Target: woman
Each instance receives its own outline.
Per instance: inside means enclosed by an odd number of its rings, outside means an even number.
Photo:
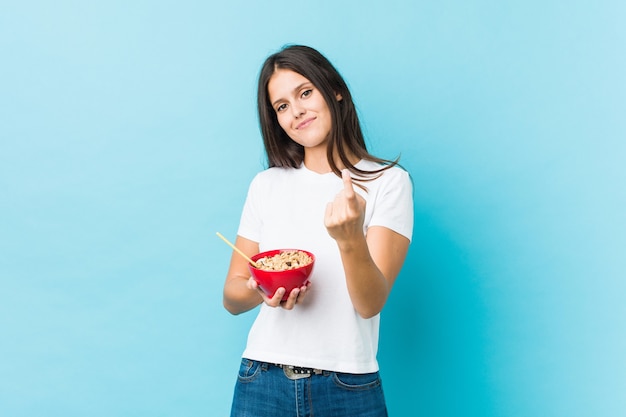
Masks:
[[[329,61],[317,51],[305,46],[289,46],[267,58],[260,72],[258,87],[258,112],[269,168],[259,173],[251,183],[241,217],[236,246],[249,256],[269,249],[296,248],[308,250],[317,257],[309,286],[293,289],[283,302],[284,289],[280,289],[270,298],[259,289],[243,257],[233,253],[224,288],[224,307],[233,314],[245,312],[261,304],[258,316],[250,331],[235,390],[231,416],[386,416],[387,412],[376,358],[379,330],[379,316],[406,256],[412,234],[413,220],[412,190],[409,175],[394,162],[375,157],[367,151],[354,104],[346,83]]]

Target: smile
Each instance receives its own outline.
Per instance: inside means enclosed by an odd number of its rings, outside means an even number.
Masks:
[[[296,126],[296,130],[302,129],[305,128],[312,123],[315,119],[315,117],[311,117],[311,118],[306,119],[300,123]]]

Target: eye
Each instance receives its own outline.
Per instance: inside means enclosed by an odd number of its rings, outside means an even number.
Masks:
[[[277,113],[280,112],[284,111],[287,107],[287,106],[284,102],[282,105],[281,103],[278,107],[277,106],[275,110]]]
[[[312,89],[308,89],[304,91],[303,90],[302,97],[305,98],[311,95],[313,91]]]

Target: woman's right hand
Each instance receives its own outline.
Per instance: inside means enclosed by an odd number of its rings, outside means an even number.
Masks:
[[[302,286],[302,287],[293,289],[286,301],[281,301],[285,293],[285,287],[279,287],[271,298],[264,293],[258,285],[257,281],[251,276],[246,284],[249,289],[255,290],[260,294],[263,299],[264,303],[273,308],[281,307],[287,310],[292,310],[296,304],[302,302],[306,294],[309,284]]]
[[[308,284],[299,288],[292,290],[287,300],[281,302],[285,289],[280,289],[270,298],[262,292],[255,280],[251,278],[247,260],[239,254],[233,251],[231,257],[231,261],[224,285],[223,300],[224,307],[232,314],[239,314],[251,310],[263,302],[271,307],[281,307],[285,309],[290,310],[294,308],[296,304],[302,302],[307,291]],[[258,243],[239,236],[238,235],[234,246],[250,257],[259,252],[259,247]]]

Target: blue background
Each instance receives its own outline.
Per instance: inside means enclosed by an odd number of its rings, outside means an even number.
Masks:
[[[255,82],[262,60],[285,43],[307,43],[325,53],[349,81],[373,153],[390,159],[400,153],[415,182],[415,233],[409,256],[383,314],[379,358],[391,415],[510,417],[577,417],[626,415],[626,185],[626,54],[625,3],[616,1],[328,1],[305,3],[229,1],[219,5],[203,1],[2,1],[0,20],[0,416],[226,416],[240,356],[254,313],[232,317],[221,306],[221,290],[231,251],[214,233],[234,238],[248,182],[265,164],[255,111]]]

